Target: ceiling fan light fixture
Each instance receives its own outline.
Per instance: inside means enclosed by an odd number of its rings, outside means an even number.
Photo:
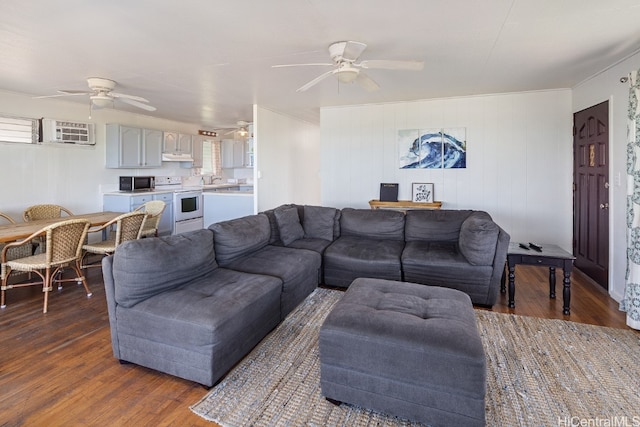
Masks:
[[[241,128],[238,130],[238,134],[243,137],[248,135],[248,130],[245,128]]]
[[[93,95],[95,96],[91,96],[91,101],[93,106],[97,109],[110,107],[112,104],[113,99],[111,97],[104,95]]]
[[[346,70],[341,70],[336,73],[337,75],[338,80],[342,83],[352,83],[357,77],[359,73],[360,72],[356,69],[344,69]]]

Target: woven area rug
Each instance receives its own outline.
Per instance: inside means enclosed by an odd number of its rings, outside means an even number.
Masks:
[[[630,330],[600,327],[559,320],[542,319],[476,310],[478,325],[487,357],[486,426],[633,425],[634,420],[640,424],[640,335]],[[318,331],[327,314],[341,296],[343,292],[319,288],[311,295],[200,401],[190,407],[193,412],[224,427],[267,426],[420,426],[414,423],[345,404],[336,407],[321,396],[319,381]]]

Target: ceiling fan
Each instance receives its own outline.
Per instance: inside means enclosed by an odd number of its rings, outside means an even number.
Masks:
[[[360,56],[368,46],[364,43],[353,41],[342,41],[333,43],[329,47],[329,54],[333,62],[331,63],[318,63],[274,65],[273,68],[291,67],[298,66],[332,66],[333,69],[324,73],[297,89],[296,92],[303,92],[314,86],[331,75],[335,75],[341,83],[351,83],[355,81],[362,86],[365,90],[372,91],[378,90],[381,87],[362,70],[365,69],[411,70],[416,71],[422,70],[424,66],[424,61],[406,60],[366,60],[357,62]]]
[[[156,107],[146,104],[150,101],[142,97],[114,92],[113,91],[117,84],[115,81],[108,79],[95,77],[91,77],[86,80],[91,91],[67,90],[58,90],[59,95],[40,96],[35,98],[45,98],[71,96],[89,95],[90,103],[90,107],[97,108],[105,108],[111,106],[116,99],[123,102],[148,111],[155,111]]]
[[[248,126],[252,124],[253,123],[241,120],[236,122],[237,123],[235,127],[228,127],[220,129],[220,130],[224,130],[231,129],[224,135],[229,135],[238,132],[238,135],[243,137],[249,135]]]

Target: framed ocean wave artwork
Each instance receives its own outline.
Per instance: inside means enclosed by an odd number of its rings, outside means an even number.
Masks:
[[[399,167],[403,169],[443,169],[466,168],[466,128],[428,128],[424,129],[404,129],[398,130]]]

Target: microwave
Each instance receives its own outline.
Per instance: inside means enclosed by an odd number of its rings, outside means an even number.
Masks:
[[[155,176],[120,176],[119,181],[119,190],[126,192],[147,191],[151,191],[155,189]]]

